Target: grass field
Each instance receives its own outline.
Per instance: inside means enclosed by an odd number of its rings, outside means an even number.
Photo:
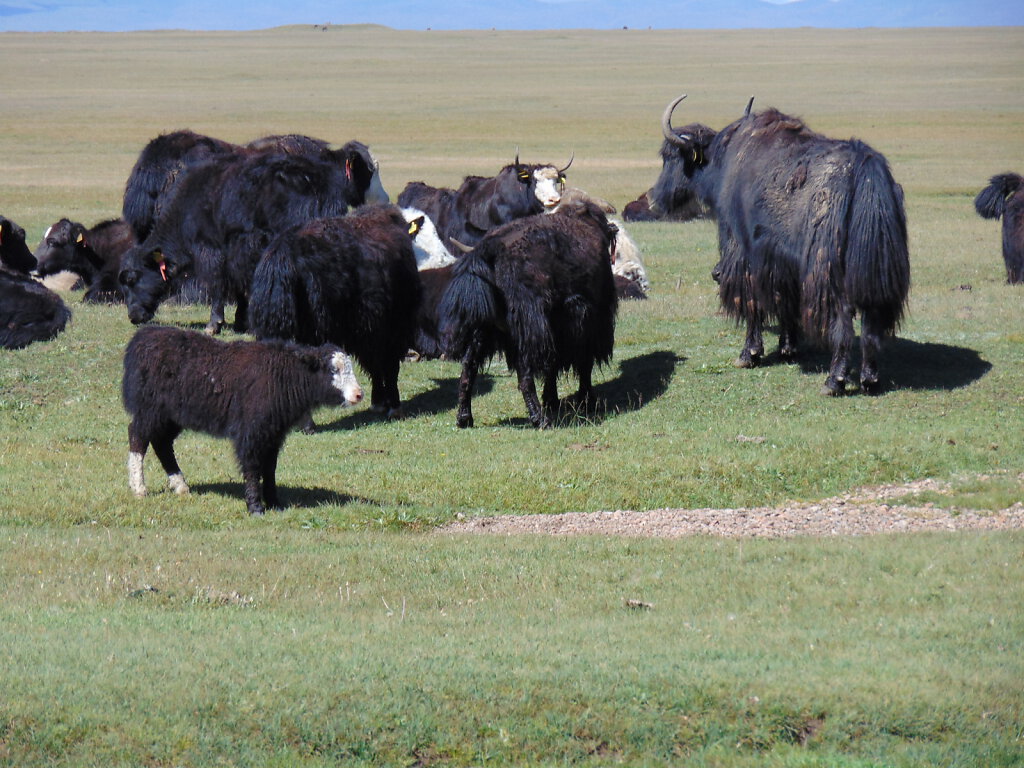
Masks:
[[[720,315],[709,272],[718,255],[712,223],[631,225],[653,280],[651,300],[621,307],[614,362],[596,378],[605,408],[542,433],[527,428],[522,399],[500,362],[483,377],[473,431],[454,428],[456,365],[440,361],[405,365],[399,380],[410,418],[385,424],[359,409],[318,413],[319,433],[289,438],[277,473],[287,510],[247,520],[240,479],[226,442],[185,434],[177,451],[193,493],[184,499],[161,489],[156,459],[147,461],[152,495],[137,501],[126,489],[126,420],[119,402],[120,355],[133,330],[122,307],[85,307],[72,293],[73,325],[55,341],[0,355],[0,735],[0,765],[432,765],[959,766],[1024,764],[1024,537],[1011,533],[775,542],[554,540],[436,535],[434,525],[462,515],[772,504],[828,496],[857,486],[933,477],[961,491],[934,504],[1002,509],[1024,497],[1024,345],[1020,289],[1005,285],[998,225],[974,215],[972,199],[991,175],[1024,163],[1024,29],[705,32],[434,33],[336,27],[326,32],[297,27],[256,33],[1,34],[4,109],[0,115],[0,212],[25,227],[34,246],[50,223],[65,215],[89,224],[118,214],[124,182],[141,146],[160,132],[184,127],[240,142],[268,133],[303,132],[340,143],[356,137],[373,147],[392,197],[411,179],[455,186],[466,173],[492,174],[513,157],[562,164],[575,152],[570,182],[621,206],[651,185],[658,172],[659,115],[671,97],[690,93],[676,119],[722,127],[740,114],[749,97],[798,115],[824,134],[861,137],[887,156],[907,196],[913,284],[908,320],[883,355],[883,396],[822,398],[822,354],[746,372],[732,367],[743,333]],[[206,322],[202,307],[164,307],[158,321],[193,327]],[[627,598],[651,603],[649,611],[628,611]]]

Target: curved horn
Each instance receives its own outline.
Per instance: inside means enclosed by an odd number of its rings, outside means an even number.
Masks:
[[[454,238],[449,238],[451,243],[459,250],[463,253],[466,254],[470,253],[474,248],[462,243]]]
[[[517,144],[515,151],[515,154],[514,165],[517,166],[520,164],[519,157],[519,148]]]
[[[754,96],[752,95],[749,100],[744,113],[744,119],[750,115],[754,99]]]
[[[673,145],[681,147],[687,147],[686,142],[682,141],[676,134],[672,128],[671,123],[672,113],[679,103],[688,96],[683,94],[668,104],[663,114],[661,123],[664,137]]]
[[[573,162],[574,158],[574,151],[573,151],[569,160],[566,166],[558,170],[559,175],[564,174],[571,166]]]

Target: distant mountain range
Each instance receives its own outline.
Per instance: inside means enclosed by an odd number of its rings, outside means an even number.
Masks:
[[[0,31],[125,30],[164,28],[245,30],[292,24],[378,24],[400,29],[538,29],[695,28],[775,28],[810,27],[831,28],[971,26],[1024,26],[1024,3],[1019,0],[757,0],[340,0],[293,0],[287,3],[271,0],[64,0],[0,0]]]

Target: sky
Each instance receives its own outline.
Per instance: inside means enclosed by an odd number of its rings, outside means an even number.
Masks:
[[[378,24],[398,29],[501,29],[742,28],[822,27],[827,28],[981,26],[1024,26],[1024,0],[332,0],[217,0],[0,0],[0,31],[122,31],[164,29],[214,30],[248,30],[295,24]]]

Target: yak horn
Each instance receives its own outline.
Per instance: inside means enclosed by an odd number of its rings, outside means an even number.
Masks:
[[[566,166],[558,170],[559,175],[564,174],[571,166],[573,162],[574,158],[574,151],[573,151],[569,160]]]
[[[744,119],[750,115],[754,99],[754,96],[752,95],[749,100],[744,113]]]
[[[459,250],[466,254],[470,253],[473,249],[472,247],[465,244],[461,242],[454,238],[449,238],[450,242]]]
[[[515,151],[515,154],[514,165],[517,166],[520,164],[519,157],[519,148],[517,144]]]
[[[662,117],[662,129],[664,137],[672,144],[679,147],[686,147],[687,143],[677,136],[672,128],[671,123],[672,113],[679,103],[688,96],[684,93],[667,105]]]

